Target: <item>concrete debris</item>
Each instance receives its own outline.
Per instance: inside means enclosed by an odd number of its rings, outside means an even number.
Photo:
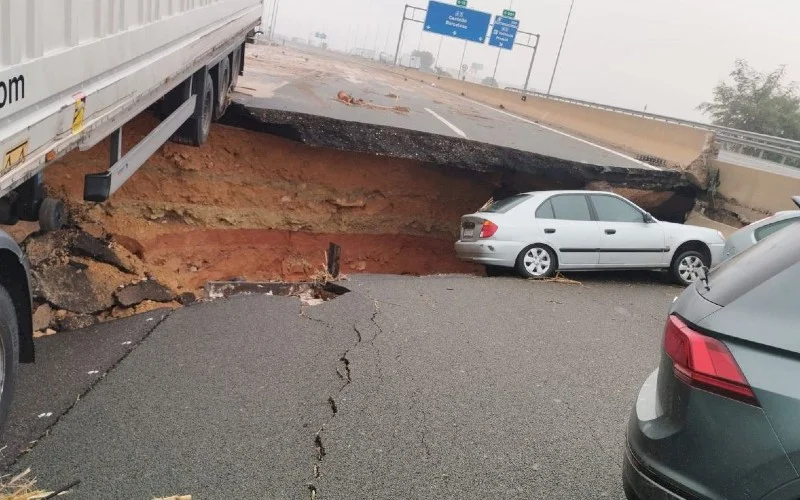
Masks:
[[[198,300],[195,294],[191,292],[184,292],[179,295],[177,299],[179,303],[185,306],[190,305],[194,303]]]
[[[411,111],[408,107],[396,105],[394,106],[386,106],[375,104],[371,101],[365,101],[364,99],[351,97],[351,95],[344,91],[339,91],[336,100],[342,103],[352,106],[359,106],[379,110],[386,110],[393,111],[400,114],[407,114]]]
[[[337,95],[337,99],[342,102],[348,104],[355,105],[364,104],[364,99],[358,99],[354,98],[345,91],[339,91]]]
[[[84,232],[78,232],[73,236],[71,248],[75,255],[79,255],[84,256],[96,261],[112,265],[125,272],[132,272],[132,270],[126,267],[117,254],[108,245]]]
[[[326,301],[321,298],[317,298],[313,290],[309,289],[299,294],[299,299],[303,305],[312,306],[316,306],[324,303]]]
[[[80,271],[88,269],[88,264],[73,260],[68,260],[68,265]]]
[[[144,265],[136,255],[118,243],[106,244],[103,239],[78,229],[66,229],[54,232],[30,234],[22,243],[31,263],[31,274],[34,303],[34,328],[38,336],[45,336],[51,332],[82,329],[103,321],[163,307],[168,303],[167,307],[179,306],[171,302],[175,299],[175,294],[157,281],[146,279],[143,272]]]
[[[56,320],[54,311],[49,304],[42,304],[37,308],[33,314],[33,327],[34,331],[45,330],[51,326]]]
[[[175,299],[175,294],[161,284],[154,280],[146,280],[136,284],[127,286],[116,292],[116,298],[118,303],[124,307],[132,307],[146,300],[150,300],[156,302],[169,302]]]
[[[99,322],[98,318],[92,315],[69,315],[58,322],[58,327],[59,331],[70,331],[83,329],[96,324]]]
[[[44,330],[38,330],[34,332],[33,337],[36,338],[40,338],[49,336],[53,335],[57,333],[55,329],[49,328],[48,328]]]
[[[68,255],[71,231],[70,233],[69,229],[45,233],[38,232],[32,234],[22,242],[22,247],[32,267],[37,268],[48,262],[58,261]]]
[[[36,272],[37,289],[38,295],[34,298],[42,300],[60,309],[64,309],[73,313],[84,314],[95,314],[111,308],[115,304],[113,294],[117,287],[128,278],[124,276],[114,275],[121,272],[107,265],[99,264],[109,269],[99,269],[93,268],[81,270],[67,264],[43,268]]]

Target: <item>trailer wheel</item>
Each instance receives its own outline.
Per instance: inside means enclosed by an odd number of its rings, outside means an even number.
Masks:
[[[229,94],[231,78],[231,69],[229,60],[226,56],[218,64],[216,70],[216,81],[214,87],[214,93],[215,101],[213,118],[216,122],[222,117],[227,109],[229,102]]]
[[[0,285],[0,435],[5,428],[15,388],[19,357],[19,331],[16,311],[10,295],[4,287]]]
[[[39,223],[42,230],[47,232],[59,230],[67,223],[67,211],[65,205],[61,200],[52,198],[45,198],[42,202],[39,211]]]
[[[203,95],[197,95],[199,107],[193,116],[188,119],[172,138],[172,142],[199,147],[206,143],[209,135],[214,109],[214,100],[213,81],[209,73],[206,71]]]

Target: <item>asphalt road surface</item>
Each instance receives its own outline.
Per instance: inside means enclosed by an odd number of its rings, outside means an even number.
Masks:
[[[361,63],[349,56],[328,52],[295,52],[288,48],[282,53],[276,49],[257,47],[249,49],[260,56],[256,63],[248,62],[234,99],[245,106],[310,114],[350,121],[409,129],[460,138],[532,152],[561,159],[597,165],[647,169],[655,168],[626,155],[487,105],[414,81],[406,81],[401,77]],[[335,99],[341,90],[354,97],[366,101],[367,105],[349,106]],[[397,107],[407,108],[407,112],[391,111]]]
[[[84,360],[125,339],[142,342],[118,363],[115,356],[97,354],[100,376],[88,389],[68,383],[64,390],[85,393],[75,404],[55,408],[48,434],[10,468],[15,471],[31,467],[41,486],[52,489],[80,479],[72,499],[140,498],[191,493],[196,500],[226,498],[309,499],[313,487],[317,499],[440,498],[623,498],[620,479],[624,427],[639,386],[656,365],[666,311],[679,289],[665,284],[654,274],[634,274],[610,280],[605,275],[578,275],[583,285],[535,282],[512,278],[359,276],[346,283],[351,292],[321,305],[303,308],[295,297],[247,296],[192,306],[163,317],[152,315],[48,338],[48,350],[71,344],[74,356]],[[24,371],[14,425],[36,418],[44,406],[34,404],[36,388],[89,367],[67,355],[58,370],[44,362]]]
[[[720,150],[718,157],[719,160],[746,167],[794,178],[800,178],[800,168],[788,166],[751,156],[740,154],[724,150]]]

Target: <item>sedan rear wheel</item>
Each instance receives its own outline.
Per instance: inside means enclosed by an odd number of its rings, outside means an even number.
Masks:
[[[702,269],[707,267],[707,263],[704,260],[704,256],[698,251],[691,250],[683,252],[675,258],[672,268],[672,274],[674,279],[679,283],[686,286],[690,285],[699,279],[702,274]]]
[[[534,245],[527,248],[521,252],[517,259],[516,268],[520,275],[527,278],[550,278],[555,274],[557,266],[555,256],[549,248],[539,245]]]

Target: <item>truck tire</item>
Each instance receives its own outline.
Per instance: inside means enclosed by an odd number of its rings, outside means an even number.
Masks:
[[[58,199],[48,197],[43,200],[39,209],[39,224],[41,229],[47,232],[59,230],[67,223],[67,210],[63,202]]]
[[[181,144],[189,145],[198,147],[203,145],[207,142],[209,134],[214,111],[214,92],[213,82],[210,74],[206,71],[203,95],[197,95],[199,107],[193,116],[188,119],[180,128],[172,138],[172,141]]]
[[[218,64],[216,70],[216,81],[214,85],[214,96],[215,100],[213,120],[216,122],[223,116],[229,105],[229,96],[231,77],[231,69],[229,60],[226,56]]]
[[[15,388],[19,357],[19,336],[17,316],[11,297],[4,287],[0,286],[0,435],[5,430]]]

